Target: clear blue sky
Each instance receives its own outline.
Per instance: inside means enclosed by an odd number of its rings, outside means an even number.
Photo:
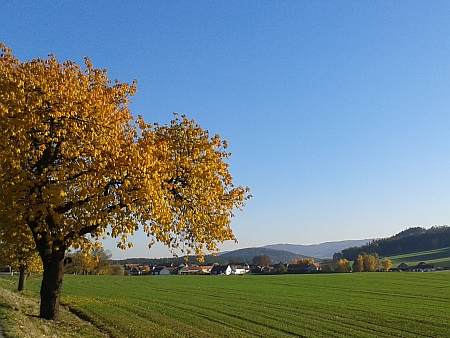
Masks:
[[[231,152],[230,169],[236,184],[250,187],[254,196],[244,211],[233,218],[232,227],[240,243],[226,243],[221,249],[227,250],[278,243],[311,244],[338,240],[388,237],[408,227],[450,224],[450,2],[446,1],[4,1],[0,5],[0,38],[21,61],[54,53],[60,60],[70,59],[80,64],[87,55],[96,67],[108,69],[110,77],[127,82],[139,79],[138,90],[131,106],[133,113],[143,115],[148,122],[169,123],[174,112],[187,115],[213,134],[218,133],[229,142]],[[111,240],[106,245],[116,258],[169,256],[167,249],[158,247],[149,251],[146,246],[147,238],[135,236],[135,247],[129,251],[116,251]]]

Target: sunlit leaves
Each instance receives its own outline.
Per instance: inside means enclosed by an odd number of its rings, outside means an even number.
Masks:
[[[352,266],[352,270],[355,272],[360,272],[364,271],[364,261],[362,255],[358,255],[354,262]]]
[[[342,272],[340,273],[346,272],[350,272],[351,270],[350,264],[347,259],[340,259],[337,263],[337,265],[335,271],[338,272]]]
[[[91,274],[104,275],[110,273],[110,265],[109,261],[111,257],[111,253],[109,251],[105,251],[102,247],[96,247],[92,250],[82,250],[69,254],[70,259],[65,266],[65,272],[72,274]]]
[[[384,272],[388,272],[389,270],[392,266],[392,261],[386,257],[381,261],[382,268],[383,267]]]
[[[93,242],[107,235],[118,238],[118,248],[132,247],[128,237],[140,227],[150,236],[150,240],[163,242],[176,252],[203,254],[204,250],[217,251],[217,243],[235,239],[230,227],[230,220],[235,209],[242,209],[246,200],[250,197],[248,188],[234,186],[228,168],[227,143],[217,135],[212,136],[193,121],[177,114],[169,126],[147,124],[140,116],[135,122],[128,108],[129,98],[136,93],[136,81],[132,85],[109,80],[105,70],[95,69],[86,57],[84,70],[72,61],[61,63],[53,56],[20,63],[4,45],[0,45],[2,52],[0,62],[0,213],[11,215],[2,226],[6,238],[14,239],[13,233],[24,233],[29,240],[33,238],[43,258],[55,251],[65,250],[71,246],[75,248],[92,248]]]
[[[151,220],[158,222],[161,226],[147,229],[150,234],[173,248],[177,248],[180,242],[188,248],[180,248],[185,253],[190,253],[191,247],[197,255],[201,254],[204,248],[210,251],[216,251],[216,244],[225,240],[236,240],[230,228],[230,219],[233,215],[233,209],[242,209],[245,201],[250,197],[248,188],[237,187],[233,185],[226,160],[231,155],[226,152],[227,144],[217,135],[210,137],[209,133],[187,117],[175,115],[174,119],[169,126],[142,126],[143,138],[139,140],[142,144],[155,143],[160,151],[156,154],[164,167],[161,178],[161,186],[164,200],[157,215],[150,215]]]
[[[41,258],[39,256],[34,243],[29,233],[21,233],[16,231],[14,232],[0,232],[0,263],[2,267],[10,267],[18,272],[19,268],[24,268],[29,273],[34,273],[39,274],[43,272],[43,267]],[[3,218],[0,222],[5,221]]]
[[[301,259],[294,259],[292,260],[292,264],[314,264],[314,259],[312,258],[303,258]]]

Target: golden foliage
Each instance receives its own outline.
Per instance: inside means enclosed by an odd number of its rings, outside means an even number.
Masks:
[[[381,261],[381,265],[382,265],[385,272],[388,272],[389,270],[392,266],[392,261],[386,257]]]
[[[363,257],[362,255],[358,255],[353,264],[353,271],[356,272],[360,272],[364,271],[364,262]]]
[[[30,230],[25,228],[23,233],[14,228],[12,230],[7,225],[11,224],[11,221],[14,217],[10,214],[0,213],[0,264],[4,267],[10,267],[17,271],[21,267],[25,269],[28,273],[42,274],[43,270],[42,261],[38,254]],[[5,232],[4,228],[8,229]]]
[[[304,258],[302,259],[294,259],[292,260],[292,264],[314,264],[314,259],[312,258]]]
[[[11,241],[6,242],[2,239],[0,242],[0,264],[4,267],[11,267],[13,270],[18,271],[20,267],[24,267],[27,273],[42,274],[43,268],[42,261],[35,248],[33,243],[23,244],[19,245],[15,242]]]
[[[76,252],[69,255],[71,260],[65,265],[65,273],[76,274],[88,274],[105,275],[110,274],[110,264],[109,259],[111,258],[111,254],[109,251],[105,251],[102,247],[96,247],[92,250],[80,250]]]
[[[369,272],[373,272],[378,270],[379,268],[379,259],[378,254],[374,253],[376,254],[367,254],[363,255],[363,259],[364,271]]]
[[[185,116],[175,118],[169,126],[147,125],[141,117],[134,121],[127,104],[136,91],[136,81],[130,85],[116,80],[113,84],[104,70],[95,69],[86,57],[84,70],[72,61],[61,63],[52,54],[47,58],[21,62],[13,56],[11,50],[0,43],[2,53],[0,59],[0,161],[0,215],[8,215],[8,221],[1,224],[5,241],[13,242],[33,239],[45,263],[53,253],[70,248],[92,248],[94,241],[105,235],[119,238],[118,247],[124,249],[133,245],[127,239],[141,226],[151,238],[150,246],[157,241],[165,243],[173,250],[179,249],[182,253],[202,255],[204,250],[217,251],[217,243],[236,239],[229,227],[234,208],[242,209],[246,200],[251,197],[248,188],[234,187],[226,159],[231,155],[226,152],[227,143],[217,135],[213,136]]]
[[[338,272],[344,273],[345,272],[349,272],[351,269],[350,265],[347,259],[340,259],[337,263],[337,265],[335,271]]]
[[[379,257],[377,253],[369,254],[363,252],[359,255],[357,257],[354,262],[352,267],[354,272],[360,272],[364,271],[367,272],[371,272],[378,271],[379,267]]]

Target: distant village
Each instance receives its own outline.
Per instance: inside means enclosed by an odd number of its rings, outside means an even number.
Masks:
[[[248,273],[259,274],[273,274],[280,273],[297,274],[320,273],[329,272],[322,270],[320,263],[284,263],[280,263],[267,266],[261,266],[257,265],[251,266],[245,263],[220,265],[220,264],[207,265],[187,264],[182,264],[176,265],[173,263],[166,263],[155,266],[151,266],[136,264],[124,264],[123,266],[125,275],[135,276],[150,275],[243,275]],[[388,272],[431,272],[435,271],[434,265],[421,262],[419,264],[410,266],[405,263],[400,264],[397,268],[390,268]]]
[[[181,264],[176,266],[172,262],[151,267],[138,264],[124,264],[125,275],[179,275],[198,274],[221,275],[242,275],[248,273],[306,273],[317,272],[321,270],[320,264],[316,263],[291,264],[281,263],[268,266],[251,266],[245,263],[220,265],[220,264],[207,265],[187,264]]]

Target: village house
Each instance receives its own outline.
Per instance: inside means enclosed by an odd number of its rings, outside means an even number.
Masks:
[[[178,274],[184,275],[191,274],[197,274],[201,273],[201,269],[197,266],[193,265],[189,266],[183,266],[178,272]]]
[[[397,270],[400,271],[409,271],[410,267],[405,263],[401,263],[400,266],[399,264]],[[391,270],[393,270],[392,268]]]
[[[320,265],[317,263],[310,263],[304,262],[306,263],[293,264],[289,264],[287,268],[287,272],[290,273],[313,273],[319,271],[320,271]]]
[[[196,264],[191,264],[193,265],[184,266],[179,272],[179,274],[209,274],[212,268],[212,266],[200,266]]]
[[[170,269],[164,266],[157,266],[151,270],[151,274],[154,275],[169,275],[171,274]]]
[[[211,270],[213,266],[209,265],[208,266],[204,265],[206,266],[199,266],[202,271],[203,274],[210,274]]]
[[[232,265],[214,265],[211,270],[211,274],[214,275],[242,275],[249,272],[250,268],[248,264],[234,264]]]
[[[143,268],[140,264],[124,264],[123,267],[124,267],[124,271],[126,275],[140,275],[142,274]]]
[[[214,265],[211,270],[210,273],[212,275],[230,275],[231,273],[231,269],[230,265]]]
[[[434,265],[432,264],[428,264],[424,262],[421,262],[415,266],[411,267],[411,268],[413,272],[431,272],[435,271]]]
[[[129,271],[133,268],[138,267],[141,265],[139,264],[125,264],[123,265],[124,269],[124,270]]]
[[[397,269],[391,269],[391,271],[395,271],[414,272],[431,272],[435,271],[435,268],[433,264],[428,264],[425,262],[421,262],[414,266],[409,266],[405,263],[401,263],[398,267]]]
[[[254,266],[251,266],[250,272],[253,273],[263,273],[263,271],[264,267],[262,266],[256,265],[252,265]]]
[[[249,265],[245,264],[239,264],[237,265],[230,265],[231,269],[231,274],[236,275],[242,275],[248,272],[250,272],[250,268]]]

